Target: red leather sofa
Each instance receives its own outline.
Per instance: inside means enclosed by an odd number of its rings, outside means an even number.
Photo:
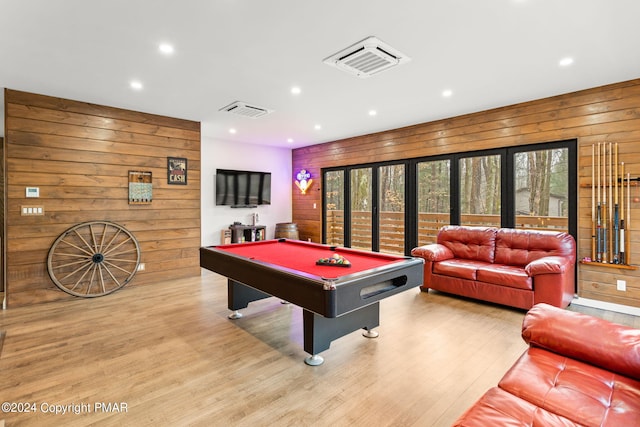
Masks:
[[[525,316],[522,328],[522,337],[530,346],[503,377],[497,386],[490,389],[454,423],[454,427],[519,426],[616,426],[640,426],[640,330],[612,323],[602,319],[561,309],[545,304],[537,304]]]
[[[445,226],[438,232],[437,243],[414,248],[411,254],[425,259],[423,291],[431,289],[529,310],[536,303],[546,303],[563,308],[569,305],[575,294],[575,274],[576,244],[572,236],[564,232],[484,227],[458,226]]]

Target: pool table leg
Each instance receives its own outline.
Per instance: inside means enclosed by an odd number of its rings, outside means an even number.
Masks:
[[[323,360],[319,353],[328,349],[332,341],[359,329],[366,329],[363,335],[372,338],[378,336],[378,333],[372,330],[379,325],[379,301],[372,304],[334,318],[327,318],[307,310],[303,308],[304,350],[312,356],[304,360],[306,364],[314,366],[321,364]]]
[[[227,316],[231,319],[238,319],[242,317],[242,315],[238,310],[242,308],[246,308],[250,302],[256,301],[262,299],[271,297],[271,295],[265,293],[238,282],[228,279],[228,308],[234,312]]]

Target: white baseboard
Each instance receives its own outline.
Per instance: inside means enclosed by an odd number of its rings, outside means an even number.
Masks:
[[[623,305],[596,300],[578,297],[577,297],[572,300],[571,304],[594,308],[611,311],[636,316],[640,316],[640,308]]]

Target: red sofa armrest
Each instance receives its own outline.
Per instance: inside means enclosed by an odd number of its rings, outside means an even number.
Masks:
[[[525,266],[525,272],[530,276],[534,276],[544,274],[560,274],[564,273],[573,266],[571,260],[565,257],[557,256],[545,256],[531,262]]]
[[[531,346],[539,347],[567,357],[579,360],[634,379],[640,379],[640,330],[610,322],[602,319],[583,314],[565,310],[546,304],[536,304],[525,316],[522,328],[522,338]]]
[[[411,252],[411,255],[417,257],[421,257],[427,261],[435,262],[453,258],[454,256],[453,252],[445,246],[440,244],[430,244],[414,248]]]

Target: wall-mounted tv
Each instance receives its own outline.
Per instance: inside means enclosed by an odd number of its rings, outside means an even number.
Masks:
[[[240,171],[242,170],[216,169],[216,191],[215,198],[217,206],[246,207],[255,207],[259,205],[269,205],[271,202],[271,172]]]

